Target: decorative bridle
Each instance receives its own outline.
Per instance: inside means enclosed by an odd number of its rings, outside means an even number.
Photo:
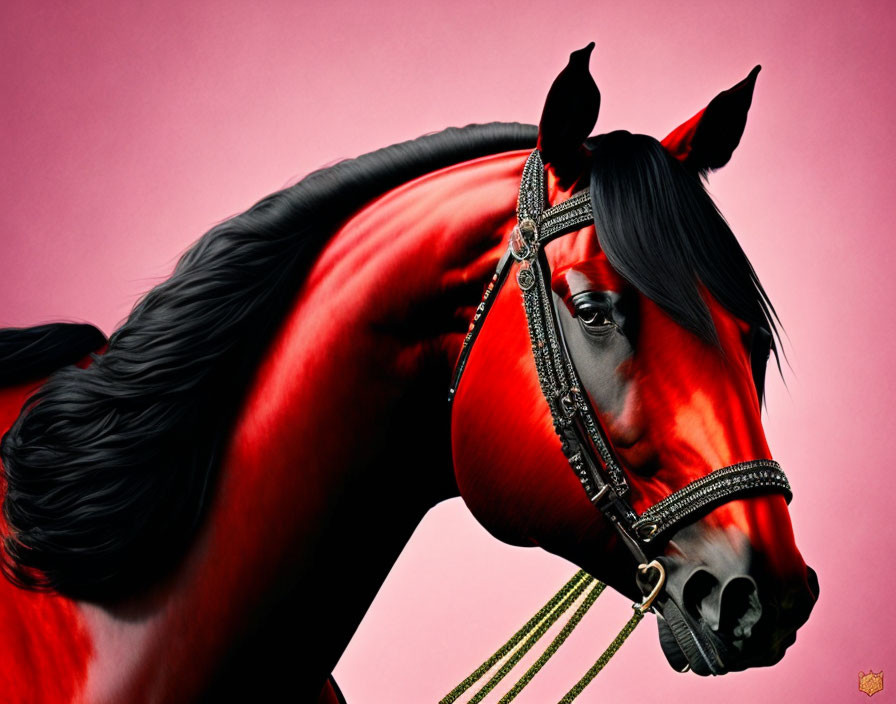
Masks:
[[[475,341],[498,292],[514,267],[525,310],[537,376],[563,451],[591,503],[611,522],[642,574],[655,573],[654,580],[637,580],[645,599],[633,606],[635,613],[603,655],[560,703],[571,702],[605,665],[662,593],[666,572],[658,559],[666,538],[676,530],[729,500],[765,493],[781,493],[789,503],[792,497],[789,482],[777,461],[762,459],[743,462],[712,471],[668,496],[638,515],[628,500],[630,489],[626,476],[585,393],[568,348],[552,301],[550,270],[544,245],[594,223],[590,190],[586,188],[556,206],[547,207],[545,168],[538,148],[529,155],[523,170],[517,206],[518,221],[510,236],[509,243],[475,313],[455,367],[448,400],[453,401]],[[591,591],[549,648],[500,702],[510,702],[556,650],[606,586],[581,570],[509,641],[439,703],[450,704],[516,647],[510,659],[469,702],[479,702],[590,585]]]

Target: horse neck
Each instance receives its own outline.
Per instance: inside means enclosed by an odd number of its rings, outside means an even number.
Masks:
[[[463,163],[412,181],[383,195],[353,216],[335,233],[312,268],[256,374],[227,446],[208,517],[180,569],[150,594],[120,607],[104,608],[18,590],[3,581],[6,614],[56,614],[40,637],[41,648],[67,664],[60,690],[80,692],[81,701],[191,701],[203,691],[210,702],[218,695],[260,698],[291,689],[297,701],[314,700],[405,543],[429,507],[457,493],[452,470],[446,396],[452,368],[468,325],[512,223],[519,176],[527,152],[510,152]],[[33,659],[35,648],[19,648],[2,675]],[[15,690],[28,698],[35,690],[24,679]],[[69,701],[56,691],[37,701]],[[8,408],[18,410],[24,392],[13,397]],[[283,642],[304,644],[301,655]]]
[[[262,366],[240,424],[238,447],[257,447],[254,465],[263,468],[272,501],[268,514],[289,517],[281,539],[292,559],[304,554],[298,569],[303,601],[312,598],[327,618],[321,625],[321,673],[332,668],[414,528],[431,505],[457,494],[450,454],[449,411],[446,396],[452,369],[469,322],[513,222],[519,175],[527,153],[513,152],[466,162],[414,180],[378,198],[345,223],[321,253]]]
[[[450,462],[447,391],[453,366],[476,305],[500,255],[505,236],[513,222],[519,171],[526,153],[514,152],[470,161],[417,179],[378,198],[349,220],[322,251],[262,367],[243,417],[256,420],[260,412],[276,427],[272,460],[309,468],[301,478],[305,486],[315,481],[314,466],[322,466],[324,483],[340,496],[351,491],[353,482],[373,480],[365,494],[397,510],[411,509],[420,515],[435,503],[457,493]]]
[[[205,688],[210,678],[215,682],[212,694],[258,693],[259,681],[275,689],[288,684],[298,700],[312,700],[336,663],[403,546],[426,511],[437,502],[457,494],[451,459],[447,394],[451,372],[470,319],[500,255],[502,242],[513,222],[519,175],[527,153],[510,152],[467,162],[424,176],[384,194],[351,217],[333,236],[313,266],[257,372],[227,448],[210,517],[163,601],[165,613],[133,636],[144,675],[124,688],[155,675],[153,687],[162,699]],[[96,633],[114,633],[93,644],[113,657],[132,636],[121,636],[100,617],[92,618]],[[300,660],[277,644],[299,640],[307,645]],[[170,633],[176,635],[177,650],[190,657],[172,657]],[[114,684],[97,682],[92,692],[108,691]],[[228,656],[234,667],[219,667]]]

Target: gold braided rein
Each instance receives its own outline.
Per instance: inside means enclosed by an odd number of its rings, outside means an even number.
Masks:
[[[468,700],[466,704],[478,704],[512,669],[562,615],[585,593],[583,601],[553,640],[539,657],[500,700],[498,704],[506,704],[512,701],[535,676],[566,640],[607,586],[581,569],[520,629],[485,662],[440,700],[438,704],[452,704],[497,664],[507,658],[494,675]],[[633,604],[634,614],[594,664],[557,704],[568,704],[575,700],[605,666],[635,629],[650,608],[665,583],[665,571],[660,563],[655,561],[638,567],[642,573],[655,568],[661,576],[658,582],[640,604]]]

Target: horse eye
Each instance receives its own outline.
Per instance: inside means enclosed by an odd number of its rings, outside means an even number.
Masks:
[[[601,307],[590,306],[576,309],[576,314],[583,324],[589,327],[598,328],[616,325],[609,312]]]
[[[571,301],[576,316],[584,327],[594,332],[606,332],[614,328],[618,328],[619,324],[614,316],[614,301],[606,292],[587,291],[576,294]]]
[[[609,318],[607,314],[601,311],[588,311],[578,315],[584,324],[591,326],[595,326],[614,325],[613,321]]]

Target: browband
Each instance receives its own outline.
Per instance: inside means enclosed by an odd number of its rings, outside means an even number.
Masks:
[[[683,487],[638,515],[626,499],[630,490],[625,474],[608,441],[580,381],[557,320],[551,296],[550,271],[543,245],[562,235],[582,229],[594,223],[590,190],[582,190],[556,206],[545,208],[546,194],[545,171],[538,149],[530,154],[523,169],[517,209],[518,221],[511,234],[508,245],[473,317],[456,365],[449,394],[449,402],[453,400],[473,345],[495,298],[513,266],[517,265],[516,278],[522,295],[537,374],[565,455],[589,498],[615,527],[638,563],[648,562],[648,553],[658,553],[659,539],[724,502],[761,493],[781,493],[790,502],[792,494],[787,478],[777,462],[763,459],[744,462],[715,470]]]

